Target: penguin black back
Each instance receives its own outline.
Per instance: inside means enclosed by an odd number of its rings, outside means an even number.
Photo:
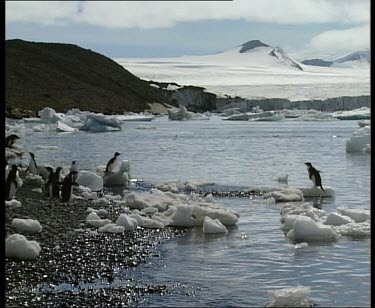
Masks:
[[[21,139],[16,134],[12,134],[8,136],[7,136],[5,140],[5,146],[9,148],[11,148],[17,139]]]
[[[62,167],[57,167],[54,173],[53,172],[52,181],[52,196],[55,197],[61,197],[59,196],[60,188],[60,173],[62,169]]]
[[[320,171],[313,167],[311,163],[309,162],[308,162],[304,164],[308,165],[307,166],[309,176],[310,180],[314,183],[315,187],[319,187],[324,191],[325,191],[322,185],[321,177],[320,175]]]
[[[17,165],[13,164],[8,174],[8,176],[6,180],[6,184],[5,195],[7,201],[11,200],[13,197],[18,187],[17,176],[18,169]]]
[[[62,186],[61,193],[62,202],[70,202],[72,195],[72,186],[74,185],[78,186],[78,185],[73,179],[73,178],[77,172],[75,171],[70,171],[70,173],[64,178]]]
[[[120,153],[116,152],[115,151],[114,157],[111,158],[108,162],[106,166],[105,172],[107,173],[112,171],[114,164],[115,161],[118,155],[119,157]]]

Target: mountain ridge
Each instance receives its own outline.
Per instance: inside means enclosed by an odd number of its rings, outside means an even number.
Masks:
[[[167,99],[156,89],[150,86],[148,82],[141,79],[132,74],[116,62],[111,59],[89,49],[85,49],[73,44],[32,42],[17,39],[5,41],[6,60],[5,77],[6,84],[5,99],[6,110],[13,108],[35,112],[45,107],[51,107],[60,112],[65,112],[72,108],[109,114],[120,113],[127,111],[139,112],[149,109],[149,103],[158,103],[163,104],[168,103]]]

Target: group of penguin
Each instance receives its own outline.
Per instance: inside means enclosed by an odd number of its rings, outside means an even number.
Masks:
[[[77,162],[73,161],[71,165],[69,174],[62,180],[62,176],[61,173],[62,167],[58,167],[53,172],[53,168],[48,166],[44,167],[45,171],[44,173],[42,168],[38,168],[38,167],[33,153],[29,152],[30,156],[30,160],[29,165],[26,170],[26,173],[31,173],[35,175],[41,175],[45,182],[43,187],[45,192],[50,199],[55,198],[60,198],[60,186],[61,188],[61,202],[71,202],[72,196],[73,186],[79,186],[76,182],[77,172]],[[10,169],[7,161],[6,160],[5,169],[6,188],[5,195],[7,201],[11,200],[14,196],[20,182],[19,175],[18,166],[13,163]],[[320,171],[313,167],[310,162],[305,162],[310,180],[312,181],[315,187],[320,187],[324,191],[321,180]],[[121,153],[115,152],[114,156],[107,163],[105,170],[105,174],[112,173]],[[11,148],[19,137],[14,134],[6,137],[5,144],[6,147]]]
[[[69,172],[62,180],[62,167],[57,167],[55,172],[51,166],[39,167],[36,162],[34,153],[29,152],[30,158],[29,164],[26,170],[26,174],[40,175],[44,181],[43,190],[50,199],[55,198],[61,199],[62,202],[71,202],[73,194],[73,186],[77,186],[79,185],[76,181],[77,175],[78,173],[76,161],[72,161]],[[9,170],[9,163],[6,160],[5,167],[5,175],[6,185],[5,196],[7,201],[12,200],[19,186],[21,181],[19,177],[19,167],[13,163]],[[118,157],[121,153],[116,152],[112,158],[108,162],[106,166],[105,173],[106,174],[113,172],[114,167],[117,163]],[[11,135],[6,138],[6,147],[11,148],[14,143],[19,137],[16,135]]]

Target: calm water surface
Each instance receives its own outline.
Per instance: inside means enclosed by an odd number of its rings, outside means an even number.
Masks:
[[[86,133],[68,134],[46,133],[21,134],[20,144],[26,149],[35,153],[40,162],[68,166],[72,160],[77,160],[81,170],[95,171],[96,166],[105,164],[116,150],[131,162],[131,177],[153,183],[175,179],[185,180],[198,179],[215,182],[218,188],[233,187],[271,187],[284,186],[275,180],[278,176],[289,175],[289,187],[310,187],[311,183],[307,176],[306,166],[302,163],[309,161],[321,171],[323,185],[335,189],[336,200],[324,200],[321,208],[328,212],[336,211],[337,207],[370,208],[370,155],[345,153],[345,142],[358,127],[356,121],[302,121],[259,122],[225,121],[215,116],[206,121],[170,121],[164,117],[151,122],[124,122],[122,131],[106,133]],[[280,228],[280,212],[278,208],[249,198],[218,198],[217,201],[241,215],[239,222],[226,236],[206,236],[197,228],[190,230],[185,237],[163,243],[148,263],[125,274],[135,280],[167,285],[171,290],[166,296],[150,296],[141,301],[140,306],[264,306],[271,300],[267,291],[300,285],[311,287],[310,300],[318,306],[370,306],[370,239],[355,239],[344,237],[333,243],[310,243],[307,247],[295,248],[294,243],[288,241]],[[56,150],[40,149],[39,145],[56,146]],[[139,129],[146,126],[151,129]]]

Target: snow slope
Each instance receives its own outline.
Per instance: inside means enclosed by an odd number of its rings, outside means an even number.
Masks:
[[[118,58],[114,60],[131,72],[142,79],[164,82],[173,82],[183,85],[192,85],[205,87],[209,91],[221,95],[239,96],[245,98],[271,97],[286,98],[292,100],[321,99],[332,97],[366,95],[370,95],[370,67],[323,67],[304,65],[290,58],[278,48],[268,46],[261,46],[249,49],[244,52],[240,52],[245,44],[217,54],[202,56],[186,56],[170,58]],[[303,70],[298,69],[293,63],[299,65]],[[273,50],[278,57],[270,55]]]

